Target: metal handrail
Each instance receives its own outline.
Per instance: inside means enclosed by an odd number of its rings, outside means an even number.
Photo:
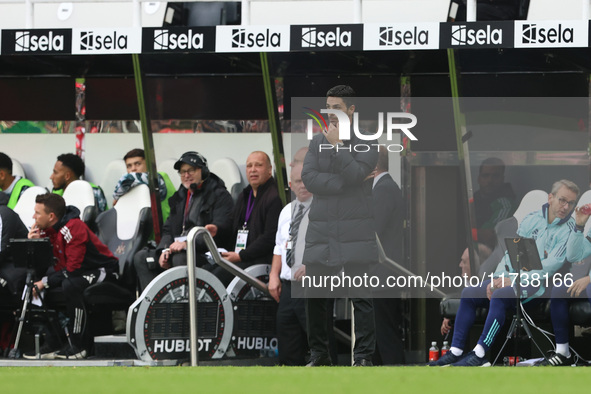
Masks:
[[[384,250],[379,238],[376,233],[376,239],[378,250],[378,259],[379,263],[389,267],[394,270],[398,271],[404,275],[409,276],[420,277],[420,276],[400,265],[391,259],[387,257]],[[434,293],[438,294],[443,298],[447,297],[447,294],[436,287],[430,287]]]
[[[266,294],[270,295],[267,285],[231,262],[221,257],[212,236],[205,227],[193,227],[189,232],[187,238],[187,265],[189,289],[189,304],[190,326],[190,354],[191,366],[198,366],[198,349],[197,326],[197,306],[195,280],[196,280],[195,271],[196,256],[195,249],[195,243],[198,235],[202,235],[206,245],[212,256],[215,263],[234,275],[242,279],[249,284]]]

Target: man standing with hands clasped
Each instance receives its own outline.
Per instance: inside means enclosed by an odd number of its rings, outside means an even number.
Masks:
[[[359,152],[354,148],[357,144],[367,143],[351,132],[351,140],[339,140],[339,122],[335,113],[330,113],[328,130],[314,136],[310,143],[304,162],[302,178],[306,187],[314,196],[311,206],[303,262],[306,267],[306,273],[311,279],[339,275],[342,270],[349,276],[368,274],[378,259],[373,214],[370,205],[370,197],[364,191],[363,182],[376,166],[378,154],[376,149]],[[328,293],[330,289],[306,287],[306,310],[308,329],[308,340],[311,352],[311,359],[307,366],[324,366],[333,364],[328,352],[328,334],[327,315],[329,298],[335,296]],[[354,366],[370,366],[375,347],[375,329],[373,305],[369,294],[349,294],[353,303],[355,326]],[[350,86],[338,85],[327,91],[326,108],[344,112],[351,122],[355,110],[354,99],[355,93]]]

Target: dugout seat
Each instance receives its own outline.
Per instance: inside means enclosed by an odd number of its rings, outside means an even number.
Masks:
[[[152,231],[152,219],[149,189],[147,185],[138,185],[120,198],[114,208],[100,214],[97,219],[98,237],[119,260],[119,269],[117,281],[107,281],[88,287],[84,292],[84,300],[89,310],[89,317],[93,322],[93,335],[108,333],[110,326],[105,325],[105,320],[110,324],[110,311],[126,311],[131,304],[136,298],[136,276],[133,266],[133,257],[141,248],[145,246]],[[108,317],[103,316],[106,311]]]
[[[35,202],[37,195],[44,194],[48,192],[46,188],[39,186],[32,186],[25,190],[21,195],[14,208],[14,210],[19,216],[21,220],[25,225],[29,230],[34,222],[33,216],[34,212]]]
[[[80,213],[80,219],[84,222],[94,231],[96,227],[95,223],[98,211],[98,207],[95,205],[95,201],[93,189],[89,182],[82,180],[76,180],[69,184],[64,191],[63,197],[67,205],[72,205],[79,209]]]
[[[234,201],[235,202],[243,189],[242,177],[238,166],[234,160],[230,158],[224,158],[214,162],[210,167],[210,171],[214,173],[223,180]]]
[[[16,175],[26,178],[26,174],[22,165],[19,161],[14,158],[11,157],[13,167],[12,172],[13,175],[18,176]]]
[[[120,159],[109,162],[106,166],[104,173],[100,181],[100,185],[104,188],[102,189],[108,191],[105,194],[108,206],[113,207],[113,192],[120,178],[125,174],[127,174],[126,166],[124,161]]]

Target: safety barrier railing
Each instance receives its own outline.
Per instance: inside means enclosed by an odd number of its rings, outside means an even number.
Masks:
[[[194,227],[189,232],[187,238],[187,265],[189,289],[189,306],[190,328],[190,360],[191,366],[198,366],[197,309],[196,279],[195,272],[196,255],[195,248],[197,237],[201,234],[206,245],[212,256],[215,263],[229,272],[238,277],[265,294],[269,295],[268,287],[265,283],[252,276],[236,265],[220,256],[216,244],[208,230],[204,227]]]

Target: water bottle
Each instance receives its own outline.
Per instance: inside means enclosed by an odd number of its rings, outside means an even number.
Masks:
[[[431,344],[431,348],[429,350],[429,362],[436,361],[439,359],[439,350],[437,346],[437,342],[435,341],[434,340]]]
[[[586,204],[579,208],[580,212],[586,215],[591,215],[591,204]]]
[[[443,357],[450,349],[450,347],[448,341],[444,341],[441,350],[441,356]]]

